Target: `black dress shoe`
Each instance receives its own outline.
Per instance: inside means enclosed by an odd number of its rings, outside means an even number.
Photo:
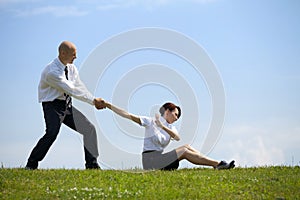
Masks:
[[[235,163],[234,165],[235,161],[233,160],[229,163],[225,162],[227,161],[222,161],[214,168],[220,170],[227,169],[231,169],[235,167]]]
[[[27,166],[23,169],[28,170],[36,170],[38,168],[34,168],[32,167]]]
[[[38,162],[28,161],[25,167],[25,170],[36,170],[38,166]]]
[[[85,165],[86,169],[94,169],[101,170],[101,169],[98,163],[86,163]]]

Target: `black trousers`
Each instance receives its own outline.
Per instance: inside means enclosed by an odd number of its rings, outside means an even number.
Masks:
[[[38,162],[42,160],[46,155],[49,149],[53,143],[56,139],[60,129],[62,123],[83,135],[84,145],[85,159],[87,164],[97,162],[98,152],[97,139],[96,130],[93,124],[78,110],[72,106],[68,107],[65,100],[55,100],[51,102],[44,102],[42,103],[46,128],[45,135],[41,138],[33,149],[28,159],[27,167],[37,168]]]

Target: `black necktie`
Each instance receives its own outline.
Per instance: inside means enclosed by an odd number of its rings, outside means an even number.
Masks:
[[[66,79],[68,80],[68,69],[66,65],[64,70]]]
[[[66,97],[65,100],[66,98],[66,103],[67,107],[71,107],[71,97],[65,93],[64,92],[64,96]],[[67,81],[68,79],[68,70],[67,65],[64,70]]]

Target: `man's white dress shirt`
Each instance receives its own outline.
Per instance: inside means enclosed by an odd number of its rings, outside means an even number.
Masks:
[[[56,99],[65,100],[66,96],[64,95],[65,93],[77,99],[88,103],[93,105],[94,96],[90,93],[80,79],[78,71],[74,64],[67,64],[68,70],[68,81],[65,75],[65,70],[64,72],[66,66],[57,58],[47,65],[45,69],[43,70],[38,88],[38,94],[39,102],[47,102],[52,101]]]

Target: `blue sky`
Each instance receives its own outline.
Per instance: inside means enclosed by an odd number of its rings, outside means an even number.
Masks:
[[[97,1],[93,0],[59,1],[29,0],[0,0],[1,56],[2,63],[0,85],[3,94],[1,99],[0,162],[6,167],[23,167],[31,150],[45,130],[41,107],[37,100],[37,88],[41,71],[45,65],[57,56],[57,47],[62,40],[69,40],[75,43],[78,49],[78,57],[75,63],[79,69],[90,54],[96,47],[109,38],[120,33],[134,29],[146,27],[156,27],[177,31],[191,38],[204,48],[217,67],[222,78],[226,96],[226,115],[222,135],[215,147],[208,155],[217,159],[235,159],[240,166],[282,165],[300,164],[300,105],[300,55],[300,24],[300,2],[290,0],[239,1],[229,0],[193,0],[171,1],[167,0],[141,1]],[[63,126],[60,135],[41,165],[42,168],[83,168],[83,157],[81,137]],[[114,65],[121,65],[129,61],[133,65],[152,62],[174,63],[180,59],[161,53],[149,51],[140,56],[138,53],[129,55]],[[142,97],[154,88],[145,88],[145,92],[141,89],[130,102],[130,106],[137,114],[146,112],[139,105]],[[200,126],[209,120],[209,110],[205,105],[209,105],[209,95],[197,94],[198,100],[206,103],[200,108],[201,115]],[[201,79],[188,71],[182,76],[191,81],[192,86],[196,91],[198,78],[200,88],[206,88]],[[115,124],[107,111],[96,114],[99,120],[106,120],[108,124]],[[115,168],[131,167],[130,162],[117,160],[114,164]],[[97,90],[94,95],[108,99],[112,98],[106,91]],[[199,137],[192,145],[201,150],[203,135]],[[114,67],[107,78],[119,80],[114,75],[121,71]],[[156,102],[160,104],[163,100],[159,97]],[[206,130],[207,125],[202,125],[201,130]],[[131,146],[130,140],[123,142]],[[184,162],[181,167],[190,166]],[[114,128],[106,127],[111,130],[118,131]],[[172,99],[174,95],[165,96]],[[140,152],[140,145],[136,149]],[[122,145],[120,141],[115,144]],[[132,62],[138,58],[138,62]]]

